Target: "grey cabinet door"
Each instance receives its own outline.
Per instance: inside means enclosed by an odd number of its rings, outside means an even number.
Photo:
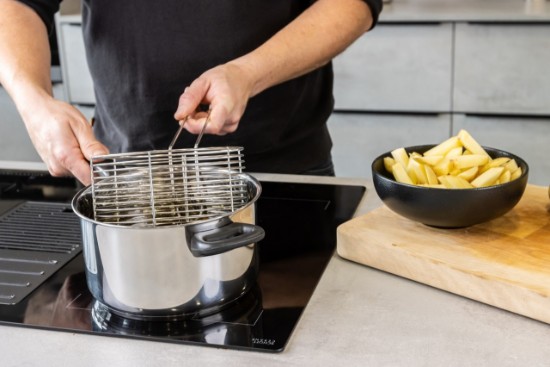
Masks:
[[[456,24],[454,91],[453,102],[455,111],[476,113],[521,114],[535,114],[550,115],[550,24],[487,24]]]
[[[23,122],[11,98],[4,89],[0,86],[0,161],[24,161],[37,162],[42,161],[31,142]]]
[[[328,122],[329,129],[333,140],[333,147],[332,154],[335,167],[336,175],[340,177],[351,177],[372,178],[370,164],[378,156],[388,151],[401,147],[426,144],[436,144],[448,138],[451,130],[451,118],[449,114],[433,115],[413,115],[391,114],[361,113],[333,113]]]
[[[0,86],[0,161],[9,161],[42,162],[33,145],[20,115],[15,105],[5,90]],[[53,86],[53,94],[56,99],[66,101],[65,94],[65,89],[62,83],[55,83]],[[93,114],[93,110],[88,112],[89,109],[80,110],[87,116]]]
[[[453,24],[379,24],[373,31],[366,34],[359,39],[333,61],[335,74],[334,92],[336,109],[344,110],[392,111],[449,112],[451,103],[452,50]]]
[[[90,75],[86,58],[81,25],[71,19],[75,17],[66,18],[72,20],[66,22],[62,16],[57,18],[59,51],[64,84],[65,85],[68,102],[74,104],[78,104],[95,105],[95,98],[92,79]]]
[[[524,117],[495,117],[457,114],[453,118],[453,135],[461,129],[466,129],[481,145],[507,151],[524,159],[530,167],[529,178],[529,183],[548,186],[550,182],[550,118]]]

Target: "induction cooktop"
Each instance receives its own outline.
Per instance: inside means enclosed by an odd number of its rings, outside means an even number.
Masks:
[[[45,172],[0,171],[0,325],[41,328],[59,332],[79,332],[108,337],[138,338],[154,341],[271,352],[283,351],[336,247],[336,227],[352,217],[365,191],[364,186],[298,183],[262,182],[262,194],[257,203],[256,224],[265,229],[266,237],[258,243],[260,260],[257,285],[248,293],[219,312],[205,316],[192,316],[183,320],[144,321],[126,319],[110,313],[104,306],[93,299],[86,285],[78,219],[71,209],[70,201],[80,186],[72,179],[51,177]]]

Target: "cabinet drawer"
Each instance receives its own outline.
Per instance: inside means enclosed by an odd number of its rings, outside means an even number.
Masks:
[[[463,115],[458,114],[453,116],[453,135],[461,129],[466,129],[482,145],[508,151],[524,159],[530,167],[529,178],[529,183],[546,186],[550,184],[550,146],[547,141],[550,134],[550,118],[524,117],[498,117]]]
[[[379,155],[396,148],[415,145],[438,143],[448,138],[451,130],[450,115],[446,114],[436,115],[416,115],[361,113],[333,113],[328,122],[329,129],[333,140],[333,147],[332,154],[335,166],[336,175],[340,177],[355,177],[372,178],[370,164]]]
[[[334,89],[336,109],[346,110],[394,111],[439,112],[450,112],[451,96],[452,48],[453,24],[380,24],[371,32],[365,34],[334,60],[335,82]]]
[[[457,24],[456,28],[454,102],[454,109],[461,112],[490,113],[539,114],[550,115],[549,97],[550,93],[550,75],[547,71],[550,64],[550,24]]]
[[[69,103],[80,104],[87,104],[91,105],[95,104],[95,99],[92,80],[90,75],[86,58],[81,26],[79,23],[65,22],[62,19],[58,21],[58,35],[61,69],[62,67],[63,80],[66,90],[67,98]]]

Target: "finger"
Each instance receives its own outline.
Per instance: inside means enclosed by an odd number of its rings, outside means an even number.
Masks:
[[[184,127],[186,130],[193,134],[199,134],[203,127],[206,122],[207,116],[208,118],[208,113],[206,112],[197,112],[197,113],[190,115]],[[210,121],[209,120],[208,125],[210,125]]]
[[[84,157],[76,141],[73,141],[73,144],[58,144],[51,150],[53,159],[49,159],[48,166],[50,172],[53,176],[60,177],[72,175],[85,185],[89,184],[91,179],[90,167],[88,162]]]
[[[177,109],[174,115],[176,120],[182,120],[186,117],[194,113],[203,100],[208,90],[208,85],[206,81],[202,79],[196,79],[189,87],[185,88],[184,93],[180,96]]]
[[[211,134],[224,135],[234,132],[237,129],[239,120],[231,117],[228,109],[224,104],[214,106],[212,109],[211,116],[211,121],[210,128],[206,130]]]
[[[90,125],[84,120],[79,120],[73,129],[73,133],[78,143],[80,152],[76,151],[68,157],[65,163],[66,167],[84,184],[89,184],[91,176],[89,162],[95,156],[105,155],[109,153],[108,147],[106,147],[96,139]]]
[[[64,163],[71,173],[84,185],[91,185],[91,169],[89,163],[82,155],[75,154],[68,157],[71,157],[64,162]]]

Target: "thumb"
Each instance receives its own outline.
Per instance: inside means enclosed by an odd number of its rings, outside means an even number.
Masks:
[[[76,138],[78,142],[83,155],[89,162],[92,157],[96,156],[109,154],[108,148],[96,139],[91,128],[88,124],[85,128],[81,129],[77,129],[74,133]]]

